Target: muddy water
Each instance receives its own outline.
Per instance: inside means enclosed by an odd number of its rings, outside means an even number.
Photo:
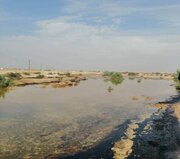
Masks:
[[[176,93],[172,85],[172,81],[154,80],[144,80],[140,83],[135,80],[130,80],[126,79],[121,85],[115,86],[108,82],[104,82],[103,79],[90,79],[86,81],[81,82],[79,86],[70,88],[56,89],[49,87],[43,88],[40,86],[32,86],[20,87],[13,90],[4,95],[4,98],[0,98],[0,159],[10,159],[14,158],[18,159],[25,158],[23,159],[30,158],[36,159],[43,158],[47,156],[65,156],[84,150],[90,149],[105,138],[119,125],[130,119],[137,119],[141,116],[147,115],[155,111],[155,109],[147,105],[162,100],[163,100]],[[111,86],[111,91],[108,90]]]

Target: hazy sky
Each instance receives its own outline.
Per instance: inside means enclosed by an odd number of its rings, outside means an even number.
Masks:
[[[0,0],[0,67],[26,67],[30,58],[33,68],[39,68],[41,63],[44,68],[78,70],[101,70],[158,71],[174,71],[180,67],[180,0]]]

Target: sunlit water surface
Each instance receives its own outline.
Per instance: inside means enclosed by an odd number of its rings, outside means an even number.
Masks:
[[[57,154],[61,155],[74,153],[84,149],[88,149],[102,140],[119,125],[126,121],[128,119],[136,119],[143,115],[150,114],[155,111],[155,108],[148,106],[148,104],[163,100],[176,93],[174,87],[170,86],[172,83],[171,81],[155,80],[143,80],[139,83],[135,80],[130,80],[126,79],[121,85],[115,86],[108,82],[104,82],[103,79],[90,79],[86,81],[81,82],[79,86],[60,89],[51,88],[51,87],[42,88],[41,86],[29,86],[17,88],[7,93],[4,98],[0,98],[0,159],[25,158],[43,158],[51,154]],[[151,96],[151,100],[144,99]],[[113,89],[109,90],[110,85]],[[136,100],[132,99],[136,96]]]

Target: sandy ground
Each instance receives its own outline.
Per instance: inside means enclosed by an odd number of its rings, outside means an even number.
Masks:
[[[38,72],[46,76],[54,76],[58,74],[62,74],[70,73],[74,75],[78,75],[80,74],[87,77],[98,77],[103,75],[103,71],[71,71],[53,70],[36,70],[18,69],[2,69],[4,70],[0,70],[0,74],[4,74],[8,73],[13,72],[21,73],[22,74],[26,72],[30,73],[32,75],[36,74]],[[120,72],[124,77],[135,78],[153,79],[159,79],[172,80],[173,78],[173,73],[163,72],[134,72],[133,71],[134,75],[129,75],[133,72]],[[48,75],[51,74],[53,75]]]
[[[36,84],[50,84],[54,87],[59,87],[57,88],[63,87],[76,85],[80,82],[79,81],[86,79],[84,78],[97,78],[102,76],[104,72],[100,71],[74,71],[66,72],[68,71],[51,70],[47,71],[43,70],[33,70],[13,69],[2,69],[4,70],[0,70],[0,74],[2,74],[6,75],[11,73],[20,74],[20,78],[14,79],[14,85],[16,86],[20,86]],[[141,72],[137,73],[121,72],[124,77],[144,79],[159,79],[172,80],[173,78],[173,74],[169,73],[145,73]],[[38,78],[39,75],[43,76],[42,78]],[[135,97],[134,100],[136,100]],[[132,75],[133,73],[133,77]]]

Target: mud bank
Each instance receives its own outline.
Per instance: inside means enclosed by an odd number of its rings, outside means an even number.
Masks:
[[[14,80],[14,85],[17,86],[35,85],[47,85],[45,86],[49,85],[55,88],[61,88],[69,86],[74,86],[78,85],[80,81],[85,80],[86,80],[86,77],[80,76],[71,76],[73,75],[66,77],[68,76],[57,77],[47,78],[47,77],[39,79],[37,78],[23,78],[16,80]]]
[[[111,150],[112,147],[115,142],[122,136],[123,136],[124,132],[127,128],[130,123],[130,120],[127,120],[122,124],[117,127],[116,128],[114,131],[107,136],[100,142],[93,147],[89,149],[80,151],[80,152],[75,153],[71,155],[60,156],[52,155],[47,156],[46,159],[109,159],[113,158],[113,152]]]
[[[147,79],[155,79],[168,80],[172,80],[174,79],[174,75],[173,73],[161,72],[122,72],[122,74],[124,77],[128,77],[132,79],[134,78]]]
[[[117,141],[112,149],[114,154],[114,159],[148,159],[176,159],[180,158],[180,127],[179,123],[180,119],[180,95],[178,95],[173,97],[167,101],[158,103],[153,105],[155,107],[159,110],[148,118],[147,118],[141,122],[135,123],[130,124],[121,140]]]

